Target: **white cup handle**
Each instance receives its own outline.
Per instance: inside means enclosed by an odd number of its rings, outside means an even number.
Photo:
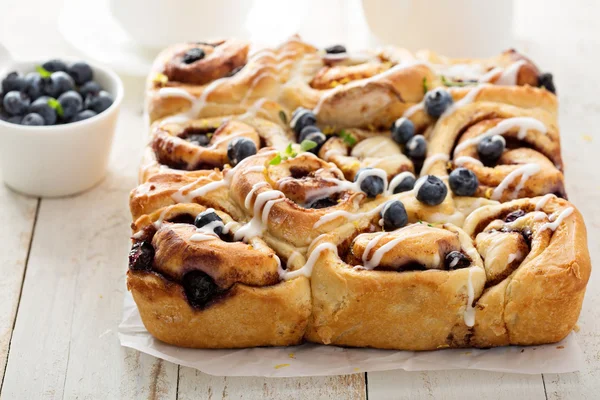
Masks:
[[[12,63],[13,59],[11,54],[5,46],[1,43],[0,44],[0,70],[4,70],[6,67]]]

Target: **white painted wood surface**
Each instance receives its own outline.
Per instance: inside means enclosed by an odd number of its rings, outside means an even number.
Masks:
[[[386,399],[597,399],[600,389],[600,278],[593,272],[580,321],[579,341],[586,354],[587,370],[572,374],[522,375],[469,371],[406,372],[394,371],[333,377],[271,379],[215,377],[169,363],[119,346],[115,331],[121,316],[126,264],[128,225],[127,196],[135,181],[135,173],[143,140],[141,113],[143,85],[140,79],[125,78],[127,94],[121,116],[109,174],[103,183],[85,195],[59,200],[42,200],[37,211],[38,200],[17,195],[0,186],[0,374],[2,399],[363,399],[377,400]],[[600,73],[597,69],[600,59],[600,28],[594,16],[600,15],[600,4],[591,0],[570,1],[567,6],[558,0],[548,1],[519,1],[517,27],[527,51],[539,64],[555,74],[561,102],[561,127],[568,193],[586,217],[592,261],[600,260],[600,184],[597,178],[597,159],[600,154]],[[0,14],[0,37],[18,56],[27,57],[73,54],[51,22],[57,11],[54,3],[27,0],[14,3]],[[21,31],[33,9],[42,19],[36,29]]]

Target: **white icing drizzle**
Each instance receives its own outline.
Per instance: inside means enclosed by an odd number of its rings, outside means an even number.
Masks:
[[[144,233],[144,232],[145,231],[141,230],[135,233],[130,237],[133,239],[141,239],[143,237]]]
[[[241,240],[246,241],[261,234],[265,230],[268,219],[268,215],[273,204],[283,200],[285,196],[282,192],[275,190],[268,190],[257,195],[254,203],[253,216],[249,222],[241,227],[235,232],[234,237],[235,240]]]
[[[294,263],[294,260],[303,255],[301,253],[297,251],[293,251],[289,257],[288,258],[287,262],[288,266]]]
[[[574,208],[573,207],[570,207],[563,209],[556,219],[555,220],[551,222],[545,223],[540,227],[540,232],[546,229],[551,229],[549,230],[555,231],[562,222],[574,212]]]
[[[443,120],[452,114],[458,109],[473,102],[475,98],[479,93],[483,89],[489,86],[489,84],[481,84],[469,90],[465,96],[461,99],[455,102],[440,116],[439,121]]]
[[[251,166],[253,167],[248,167],[244,173],[243,173],[244,175],[248,173],[255,172],[264,172],[265,168],[264,166]]]
[[[525,60],[519,60],[511,65],[503,71],[498,79],[494,82],[496,85],[513,86],[517,84],[518,73],[519,73],[521,67],[527,63]]]
[[[469,156],[461,156],[454,159],[453,163],[457,166],[462,166],[467,163],[471,163],[477,166],[483,167],[483,163],[479,160]]]
[[[519,130],[517,136],[519,140],[523,140],[526,136],[528,130],[535,130],[545,134],[547,133],[547,128],[542,122],[534,118],[528,117],[515,117],[505,119],[498,123],[497,125],[478,136],[465,140],[456,146],[454,152],[455,156],[456,154],[472,145],[476,145],[485,138],[497,135],[503,135],[512,129],[518,126]]]
[[[373,269],[373,267],[370,267],[371,263],[369,262],[369,258],[368,256],[373,247],[375,247],[384,236],[385,236],[386,232],[380,232],[375,235],[372,240],[370,240],[364,250],[362,257],[363,264],[364,266],[363,268],[369,269]]]
[[[491,79],[492,79],[503,72],[503,69],[500,67],[495,67],[480,77],[478,80],[479,83],[489,83]]]
[[[508,264],[512,263],[517,257],[517,254],[513,253],[509,254],[507,261]]]
[[[394,177],[390,182],[388,186],[388,189],[387,194],[393,194],[395,188],[407,177],[411,177],[415,178],[415,176],[412,172],[408,171],[404,171],[399,174],[395,176]]]
[[[262,187],[268,186],[268,183],[264,181],[260,181],[262,182],[258,182],[253,185],[251,190],[250,190],[245,198],[244,205],[247,209],[251,207],[251,203],[253,196],[256,191]]]
[[[196,233],[191,236],[190,239],[192,241],[198,242],[216,239],[220,237],[215,233],[215,229],[219,227],[223,229],[225,226],[221,220],[216,220],[196,229]],[[212,208],[209,208],[202,212],[207,214],[216,211]]]
[[[314,230],[315,229],[339,217],[343,217],[350,221],[354,221],[364,216],[374,215],[379,212],[385,207],[386,203],[382,203],[375,208],[371,210],[362,213],[350,212],[342,210],[337,210],[329,213],[321,217],[313,226]]]
[[[165,208],[160,214],[158,219],[153,223],[154,226],[157,230],[161,228],[163,221],[166,215],[166,213],[170,210],[167,208]]]
[[[426,158],[423,164],[421,171],[421,176],[426,176],[429,171],[432,165],[438,161],[442,161],[446,162],[449,160],[449,156],[445,154],[441,153],[437,153],[439,154],[434,154]]]
[[[289,280],[297,277],[302,275],[303,276],[310,277],[315,263],[320,256],[322,252],[326,250],[330,250],[334,252],[337,257],[337,248],[333,243],[325,242],[327,243],[322,243],[313,249],[305,265],[301,268],[297,270],[288,272],[286,271],[283,276],[283,280]]]
[[[202,177],[197,180],[189,184],[182,187],[175,193],[171,196],[176,202],[181,203],[187,203],[192,202],[193,199],[197,197],[206,195],[207,193],[228,185],[228,183],[225,179],[211,182],[205,185],[190,191],[184,195],[183,193],[192,188],[196,184],[203,179],[206,179],[206,177]]]
[[[456,266],[458,263],[460,259],[458,257],[454,258],[451,262],[450,261],[449,268],[453,269],[452,268],[456,267]]]
[[[537,203],[534,210],[539,211],[547,204],[548,200],[549,201],[552,199],[556,198],[556,195],[555,195],[551,193],[544,195]]]
[[[466,308],[463,316],[465,324],[469,327],[473,327],[475,323],[475,309],[472,304],[474,300],[475,294],[473,285],[472,278],[473,267],[470,267],[468,272],[467,287],[467,294],[468,296]]]
[[[514,180],[520,177],[519,183],[514,190],[512,194],[518,194],[523,187],[529,177],[539,172],[541,168],[538,164],[530,163],[522,166],[514,170],[507,175],[493,191],[491,197],[492,200],[499,200],[502,196],[503,193]]]

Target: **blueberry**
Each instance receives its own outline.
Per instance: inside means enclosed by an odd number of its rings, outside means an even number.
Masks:
[[[446,196],[448,191],[446,186],[442,180],[435,176],[431,175],[426,175],[428,176],[420,178],[416,185],[420,185],[416,197],[420,202],[430,206],[434,206],[442,203]]]
[[[83,62],[76,62],[69,67],[67,73],[72,77],[76,84],[80,86],[93,79],[93,71],[91,67],[87,63]]]
[[[77,114],[83,109],[83,101],[80,94],[72,90],[60,95],[58,99],[57,99],[60,104],[62,108],[63,113],[62,118],[68,120],[72,118]]]
[[[40,114],[36,113],[29,113],[23,117],[21,124],[23,125],[34,126],[41,126],[45,125],[45,123],[44,119]]]
[[[46,71],[53,72],[59,72],[57,71],[67,72],[68,68],[65,62],[62,61],[57,59],[52,59],[42,64],[42,66]]]
[[[248,138],[242,137],[237,137],[228,143],[227,155],[231,165],[234,166],[244,159],[257,153],[257,148],[254,142]]]
[[[89,81],[79,87],[78,91],[82,97],[84,99],[91,95],[95,96],[99,94],[102,89],[98,83],[94,81]]]
[[[24,93],[17,91],[10,91],[4,96],[3,103],[4,110],[11,115],[21,115],[25,114],[30,104],[30,100],[28,96]]]
[[[144,241],[140,242],[136,242],[133,246],[129,254],[129,268],[133,270],[137,270],[150,271],[152,268],[155,251],[151,243]]]
[[[318,209],[326,208],[330,207],[335,206],[339,203],[338,202],[331,198],[327,197],[326,198],[322,198],[314,201],[307,206],[307,208]]]
[[[453,101],[452,97],[448,91],[442,88],[437,88],[426,93],[424,101],[424,106],[425,110],[430,116],[434,118],[438,118],[452,105]]]
[[[306,135],[302,140],[309,140],[314,142],[318,145],[308,151],[314,154],[317,154],[324,143],[326,142],[327,138],[322,132],[318,131],[315,132],[311,132]]]
[[[104,91],[100,91],[97,96],[88,96],[85,100],[85,108],[93,111],[99,114],[106,110],[111,106],[113,102],[113,98],[108,92]]]
[[[217,292],[218,288],[213,279],[205,273],[201,271],[192,271],[185,274],[182,279],[182,284],[189,303],[194,307],[203,307],[210,300],[213,295]]]
[[[200,60],[204,58],[205,57],[205,53],[203,49],[199,48],[192,48],[187,51],[183,56],[182,61],[186,64],[190,64]]]
[[[525,211],[519,209],[517,210],[512,212],[507,215],[504,220],[506,222],[512,222],[517,219],[525,215]]]
[[[27,86],[27,82],[24,77],[17,72],[10,72],[2,81],[2,92],[7,94],[8,92],[15,91],[23,91]]]
[[[206,134],[202,133],[191,133],[185,136],[186,140],[195,145],[205,147],[210,143],[210,139],[209,138]]]
[[[335,45],[325,48],[326,53],[330,54],[334,54],[345,53],[347,52],[346,48],[342,45]]]
[[[44,80],[45,93],[50,96],[56,98],[63,93],[74,89],[75,85],[73,80],[67,73],[60,71],[51,74],[49,78]]]
[[[197,228],[201,228],[214,221],[218,221],[222,222],[222,219],[212,210],[207,210],[197,215],[194,224]],[[216,226],[212,231],[218,235],[222,235],[222,226]]]
[[[398,229],[404,226],[408,223],[408,216],[405,208],[402,202],[395,200],[386,203],[380,214],[383,220],[385,230],[390,231]]]
[[[391,135],[393,140],[400,144],[404,145],[414,136],[415,132],[415,127],[412,121],[408,119],[403,117],[396,120],[391,128]]]
[[[471,265],[471,261],[469,257],[459,251],[452,251],[446,255],[445,260],[445,265],[448,270],[454,270],[468,267]]]
[[[294,131],[298,136],[303,128],[310,125],[315,125],[317,120],[315,115],[312,111],[305,108],[299,107],[293,112],[291,121],[290,122],[290,126]]]
[[[44,120],[46,125],[54,125],[57,119],[56,110],[49,106],[48,101],[51,98],[47,96],[41,96],[32,103],[31,104],[28,110],[31,113],[36,113],[42,116]]]
[[[44,94],[44,87],[45,83],[44,80],[39,73],[35,72],[31,72],[26,75],[25,78],[27,85],[25,89],[25,93],[29,96],[32,101],[40,97]]]
[[[473,196],[475,193],[479,185],[478,179],[474,172],[466,168],[457,168],[450,173],[449,178],[449,185],[452,191],[458,196]]]
[[[23,117],[19,115],[14,115],[16,116],[11,116],[6,118],[6,119],[3,118],[5,121],[10,123],[17,124],[21,124],[22,120]]]
[[[393,193],[395,194],[408,191],[413,189],[416,181],[415,177],[411,174],[412,175],[407,175],[399,182],[393,187]]]
[[[307,135],[316,132],[320,132],[320,130],[317,126],[313,125],[308,125],[303,128],[298,136],[298,142],[300,143],[304,140],[305,140]]]
[[[74,116],[69,122],[76,122],[88,119],[93,117],[97,115],[97,113],[91,110],[83,110]]]
[[[504,151],[505,147],[505,140],[502,136],[498,135],[493,136],[485,138],[478,143],[477,150],[479,157],[484,164],[488,166],[494,166],[499,159]]]
[[[553,80],[553,75],[550,73],[543,73],[538,76],[538,86],[544,88],[552,93],[556,94],[556,89]]]
[[[422,135],[416,135],[411,138],[406,144],[405,149],[407,155],[411,158],[416,159],[425,157],[427,150],[427,143],[425,137]]]
[[[360,179],[360,188],[368,197],[373,198],[380,194],[384,192],[385,183],[383,179],[379,176],[369,174],[367,171],[372,170],[372,168],[360,168],[355,177],[355,182],[358,182]],[[363,174],[367,174],[364,178],[359,178]]]

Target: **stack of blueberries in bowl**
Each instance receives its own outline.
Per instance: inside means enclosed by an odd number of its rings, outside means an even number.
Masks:
[[[69,65],[57,58],[46,62],[36,67],[36,71],[25,74],[15,71],[2,78],[2,91],[0,95],[0,119],[11,123],[25,125],[53,125],[81,121],[92,117],[108,109],[113,102],[113,97],[95,81],[92,68],[86,62],[76,62]]]

